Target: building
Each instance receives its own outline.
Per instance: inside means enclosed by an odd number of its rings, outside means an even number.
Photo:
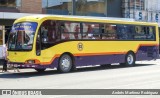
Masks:
[[[122,17],[121,8],[121,0],[42,0],[43,13],[52,14],[69,15],[74,15],[89,16],[93,16],[110,17]],[[113,8],[114,5],[114,10]]]
[[[3,38],[6,38],[4,37],[6,33],[10,32],[11,27],[13,23],[15,20],[15,19],[19,18],[23,16],[32,15],[28,13],[41,14],[42,14],[42,1],[40,0],[0,0],[0,45],[4,44],[5,43]]]
[[[124,0],[122,1],[123,9],[122,7],[123,11],[123,17],[128,18],[133,18],[137,21],[144,21],[153,22],[157,22],[159,25],[160,27],[160,0]]]
[[[76,15],[89,16],[93,16],[110,17],[114,17],[127,18],[131,18],[136,20],[137,21],[141,21],[158,22],[160,26],[160,0],[42,0],[43,13],[51,14],[70,15]]]

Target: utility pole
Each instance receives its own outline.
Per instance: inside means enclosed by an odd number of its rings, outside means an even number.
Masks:
[[[128,15],[130,19],[130,14],[131,14],[130,11],[130,0],[128,0],[128,8],[129,14],[128,12],[129,15]]]
[[[136,15],[136,0],[134,0],[134,10],[133,8],[134,13],[134,17],[132,18],[137,18],[135,17]]]
[[[47,4],[46,9],[48,6],[48,0],[47,0]]]
[[[72,0],[71,3],[72,1],[72,15],[76,15],[76,9],[77,5],[76,4],[76,0]]]

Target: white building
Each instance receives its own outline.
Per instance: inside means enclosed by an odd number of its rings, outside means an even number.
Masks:
[[[159,23],[159,27],[160,25],[160,0],[123,0],[122,5],[123,3],[122,7],[123,5],[123,17],[128,18],[133,18],[138,21],[142,21],[155,22]]]

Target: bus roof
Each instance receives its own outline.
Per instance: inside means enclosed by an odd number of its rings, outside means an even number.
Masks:
[[[26,21],[30,21],[37,22],[40,20],[44,20],[48,19],[51,20],[51,19],[55,20],[59,20],[74,21],[78,21],[82,22],[80,21],[89,22],[96,22],[107,23],[105,22],[110,23],[121,23],[123,22],[125,24],[134,24],[132,23],[137,24],[145,24],[149,25],[150,24],[154,25],[158,25],[157,23],[149,22],[143,22],[135,21],[134,19],[126,18],[121,18],[105,17],[101,17],[85,16],[80,16],[64,15],[34,15],[32,16],[27,16],[20,18],[15,21],[15,23]]]

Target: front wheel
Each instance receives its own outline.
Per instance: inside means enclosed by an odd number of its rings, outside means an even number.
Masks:
[[[61,56],[59,62],[58,70],[63,73],[66,73],[71,71],[73,62],[72,63],[72,58],[67,54],[65,54]]]
[[[136,62],[134,53],[130,52],[128,53],[127,54],[125,58],[125,65],[130,67],[135,66],[135,60]]]

